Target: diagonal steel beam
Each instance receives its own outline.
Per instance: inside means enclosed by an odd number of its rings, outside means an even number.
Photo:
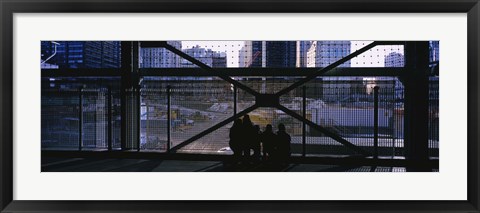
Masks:
[[[230,76],[216,72],[213,68],[205,64],[183,52],[170,45],[165,41],[155,42],[144,42],[148,45],[153,45],[157,47],[163,47],[198,66],[211,75],[219,77],[224,80],[257,97],[261,94],[237,81],[233,80]],[[378,45],[400,45],[404,42],[394,41],[376,41],[372,43],[326,67],[312,74],[282,90],[275,94],[278,97],[285,94],[311,80],[329,71],[343,63]],[[372,155],[347,141],[338,135],[329,131],[326,129],[304,118],[296,113],[278,104],[276,107],[293,117],[305,123],[344,145],[349,148],[363,155]],[[255,104],[239,113],[219,123],[181,143],[171,149],[171,151],[175,151],[212,132],[259,107]]]
[[[376,46],[381,45],[400,45],[404,43],[405,42],[395,41],[375,41],[370,44],[358,50],[339,60],[327,66],[308,76],[303,79],[298,81],[287,87],[278,92],[277,95],[281,96],[300,86],[317,77],[324,74],[329,71],[336,67],[353,58],[367,51]]]
[[[300,115],[281,105],[278,105],[277,108],[281,110],[287,114],[303,122],[317,130],[321,132],[327,136],[333,139],[342,144],[346,147],[352,150],[365,156],[371,156],[372,154],[364,150],[344,139],[340,136],[322,127],[307,119],[306,119]]]
[[[237,119],[258,108],[256,104],[252,106],[221,122],[213,126],[194,136],[179,144],[172,148],[170,150],[174,152],[202,137],[220,128]]]
[[[198,66],[213,76],[216,76],[228,82],[245,91],[255,96],[259,94],[258,92],[249,87],[248,87],[241,83],[222,73],[218,72],[213,68],[209,66],[194,58],[180,50],[179,50],[165,42],[161,42],[163,43],[163,47],[167,49],[177,55],[185,59]]]

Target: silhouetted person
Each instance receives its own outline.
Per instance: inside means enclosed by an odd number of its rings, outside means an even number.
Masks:
[[[291,138],[289,134],[287,132],[286,134],[285,126],[282,122],[278,125],[277,140],[277,158],[280,162],[281,163],[287,163],[291,154],[290,149]]]
[[[251,144],[254,139],[254,131],[253,124],[250,119],[248,114],[243,117],[242,132],[242,140],[241,145],[243,152],[243,157],[244,161],[248,161],[250,157],[250,154]]]
[[[270,124],[269,123],[266,127],[265,131],[262,134],[261,139],[263,155],[263,160],[271,160],[272,156],[273,155],[276,141],[276,135],[273,131],[272,125]]]
[[[261,133],[259,125],[254,125],[253,130],[253,135],[251,143],[251,150],[252,148],[254,152],[253,156],[253,160],[254,162],[258,162],[260,159],[260,155],[261,147],[260,142],[261,144],[261,137],[262,131]]]
[[[242,143],[242,137],[243,131],[242,120],[237,118],[234,122],[234,123],[230,129],[229,137],[230,137],[229,145],[234,154],[234,161],[236,162],[240,160],[242,155],[243,150],[241,145]]]

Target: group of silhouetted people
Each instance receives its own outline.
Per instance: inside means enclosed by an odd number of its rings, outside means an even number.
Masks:
[[[285,125],[281,123],[279,124],[277,133],[274,133],[271,123],[265,126],[265,131],[261,131],[259,126],[253,124],[248,115],[246,115],[241,119],[235,120],[233,125],[230,130],[230,139],[229,143],[230,147],[234,153],[234,158],[236,162],[256,162],[265,161],[281,163],[287,163],[291,153],[290,150],[290,145],[291,139],[290,135],[286,132]],[[251,154],[253,149],[253,155]]]

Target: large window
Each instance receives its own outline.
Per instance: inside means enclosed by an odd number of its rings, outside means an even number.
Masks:
[[[229,131],[234,119],[248,114],[255,125],[259,125],[262,131],[268,123],[275,127],[282,122],[292,138],[292,154],[309,156],[369,154],[376,150],[380,156],[396,158],[405,156],[405,114],[405,83],[402,76],[410,72],[405,54],[407,42],[343,41],[170,41],[166,42],[76,41],[42,41],[42,150],[128,150],[209,154],[232,154],[229,144]],[[438,126],[439,122],[438,105],[438,55],[439,48],[438,41],[430,41],[426,57],[429,62],[426,72],[429,76],[428,93],[428,145],[430,157],[438,157]],[[378,120],[374,122],[375,112],[379,113]]]

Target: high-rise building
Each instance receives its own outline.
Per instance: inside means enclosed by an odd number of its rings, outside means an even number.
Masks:
[[[307,62],[306,67],[316,67],[317,48],[317,43],[316,41],[312,41],[312,42],[308,49],[306,49],[307,53],[306,52],[307,59],[306,64]]]
[[[119,68],[121,61],[121,47],[119,41],[59,41],[55,51],[55,44],[49,41],[42,41],[41,45],[42,61],[55,54],[54,56],[48,60],[48,64],[56,65],[60,68]]]
[[[351,50],[351,41],[311,41],[308,46],[305,47],[306,54],[306,67],[317,67],[321,68],[326,67],[331,64],[349,55]],[[326,77],[322,76],[321,79],[324,83],[322,86],[321,93],[323,98],[326,99],[330,97],[336,97],[335,90],[336,87],[345,88],[351,88],[350,92],[343,94],[348,95],[355,91],[354,84],[350,84],[349,81],[358,79],[358,77],[342,76],[332,76]],[[350,67],[351,63],[348,61],[336,67]]]
[[[239,67],[250,67],[250,66],[252,62],[252,41],[245,41],[245,43],[243,47],[239,50]]]
[[[393,52],[385,56],[385,60],[384,65],[386,67],[404,67],[404,57],[402,54],[395,52]]]
[[[251,41],[251,51],[249,48],[246,52],[247,55],[250,51],[251,53],[251,60],[247,61],[246,65],[250,67],[264,67],[275,68],[296,67],[297,49],[297,41]]]
[[[292,67],[296,67],[296,41],[266,41],[266,67],[275,68]]]
[[[141,48],[140,55],[140,67],[145,68],[174,68],[180,66],[180,59],[181,57],[175,54],[164,48]],[[179,50],[181,49],[181,41],[168,41],[167,43]]]
[[[211,67],[222,68],[228,67],[227,66],[226,52],[216,52],[209,49],[202,48],[198,45],[194,47],[189,49],[183,49],[182,51],[198,60],[203,63]],[[189,61],[185,59],[182,59],[180,63],[181,68],[182,67],[198,67]]]
[[[307,67],[325,67],[349,55],[350,53],[351,45],[351,41],[312,41],[310,46],[307,50]],[[336,67],[350,67],[351,64],[349,60]]]
[[[212,67],[219,68],[226,68],[227,66],[227,57],[225,52],[219,52],[217,53],[213,53],[212,56]]]
[[[312,41],[297,41],[297,61],[296,66],[299,67],[307,67],[308,59],[308,51],[310,48],[312,44]]]
[[[430,61],[432,62],[439,61],[439,41],[430,41]]]
[[[265,60],[266,54],[266,42],[264,41],[251,41],[251,61],[248,63],[249,67],[265,67],[266,65],[266,58]]]

